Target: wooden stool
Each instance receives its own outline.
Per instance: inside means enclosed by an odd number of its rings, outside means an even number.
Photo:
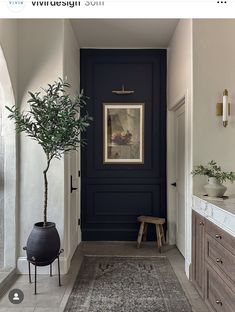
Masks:
[[[157,245],[160,253],[162,245],[166,243],[164,234],[163,225],[164,223],[165,225],[165,218],[161,218],[148,216],[141,216],[137,218],[140,223],[140,227],[137,240],[137,247],[139,248],[143,237],[143,241],[146,241],[147,234],[147,230],[148,224],[155,224],[156,228],[156,231]]]

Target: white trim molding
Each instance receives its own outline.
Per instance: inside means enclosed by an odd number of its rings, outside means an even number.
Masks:
[[[192,108],[191,95],[188,89],[186,89],[183,95],[179,97],[173,106],[169,111],[168,133],[167,152],[167,166],[168,170],[167,175],[168,187],[167,185],[168,203],[168,208],[167,206],[168,216],[173,217],[174,203],[171,182],[175,180],[174,149],[174,135],[173,131],[174,127],[173,114],[180,106],[185,105],[185,271],[188,278],[190,277],[191,252],[192,228],[191,222],[192,210],[192,177],[191,173],[193,164],[193,149],[192,145],[193,139],[193,115]],[[175,243],[173,237],[175,234],[174,226],[172,220],[168,220],[168,230],[169,244]]]
[[[185,247],[185,269],[187,277],[190,278],[190,270],[189,270],[191,262],[192,244],[192,220],[191,222],[192,214],[192,196],[193,192],[192,179],[192,174],[191,174],[193,167],[193,117],[192,104],[188,88],[186,92],[185,103],[185,160],[185,182],[186,202],[185,229],[186,236]]]

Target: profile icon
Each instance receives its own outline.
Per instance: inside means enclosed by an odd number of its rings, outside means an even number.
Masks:
[[[19,304],[23,301],[24,297],[24,292],[23,294],[22,290],[18,289],[13,289],[9,292],[8,296],[9,300],[12,304]]]
[[[15,300],[19,301],[20,299],[19,300],[19,295],[16,291],[16,294],[15,292],[13,298],[14,302]]]

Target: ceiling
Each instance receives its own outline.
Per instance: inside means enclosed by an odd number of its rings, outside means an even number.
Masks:
[[[179,19],[78,19],[73,19],[71,22],[81,48],[158,48],[163,48],[167,47],[176,27],[178,23]]]

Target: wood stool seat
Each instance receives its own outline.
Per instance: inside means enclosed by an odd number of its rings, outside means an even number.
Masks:
[[[166,243],[165,238],[163,226],[164,223],[165,225],[165,218],[161,218],[149,216],[140,216],[137,218],[140,223],[140,227],[137,240],[137,246],[139,249],[142,240],[145,241],[146,241],[147,234],[147,230],[148,224],[155,224],[156,230],[157,245],[160,253],[161,251],[161,247]]]
[[[139,216],[138,219],[139,222],[144,222],[152,224],[164,224],[165,222],[165,218],[161,218],[149,216]]]

